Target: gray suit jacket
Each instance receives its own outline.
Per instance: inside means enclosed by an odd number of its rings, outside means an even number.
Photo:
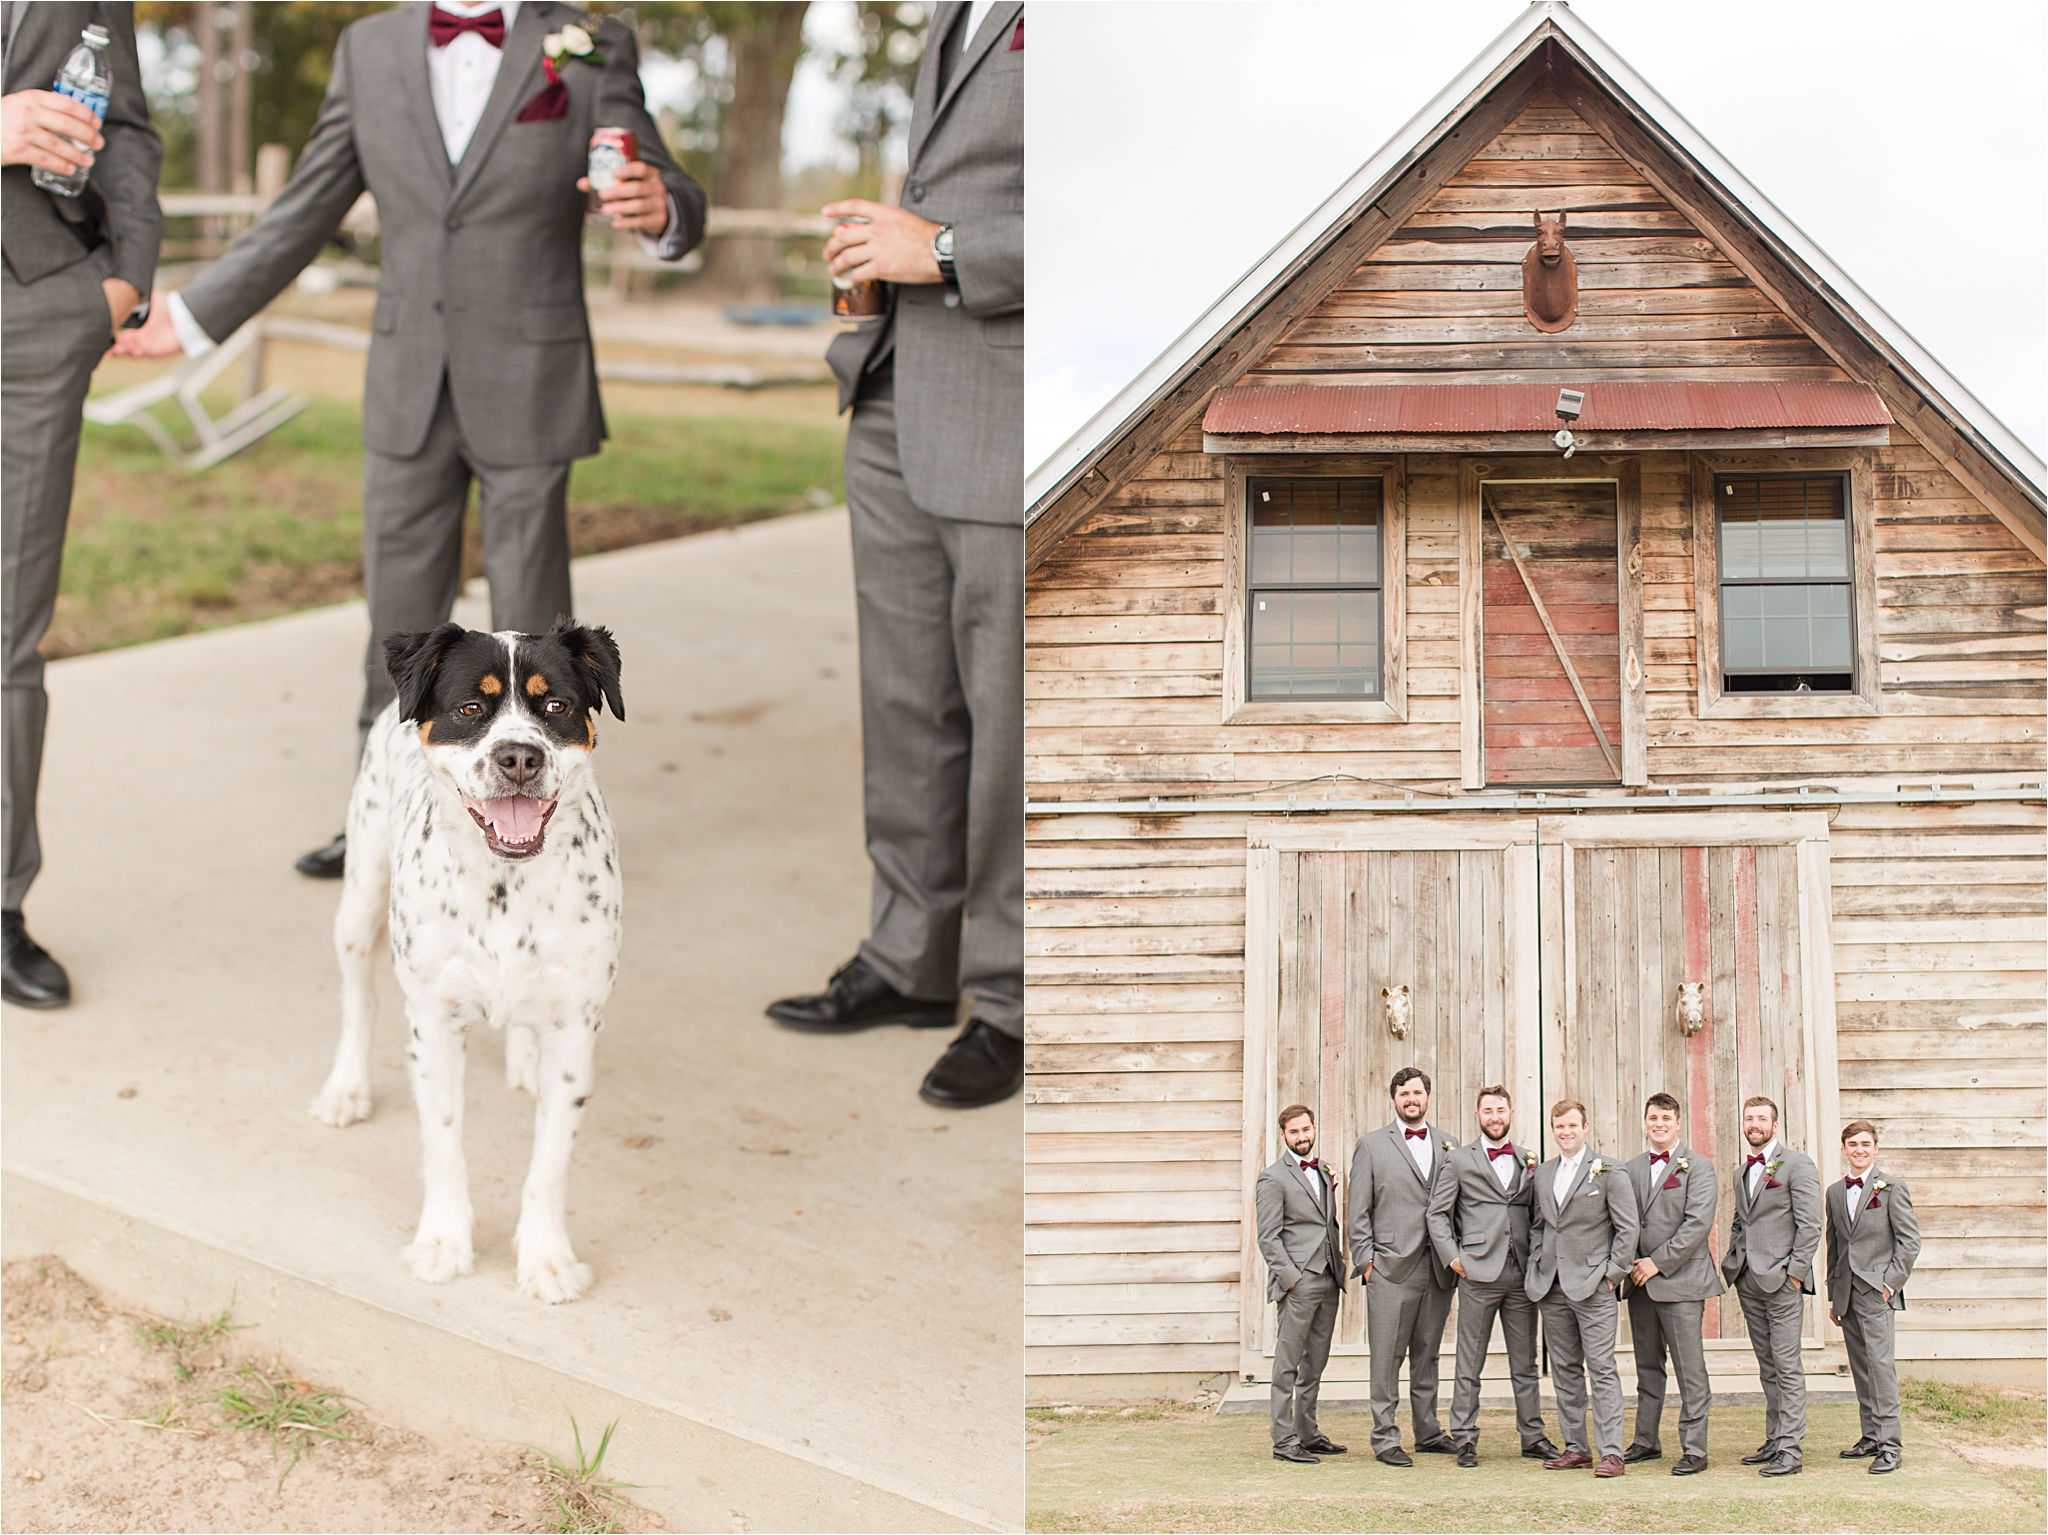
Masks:
[[[1903,1311],[1905,1286],[1921,1248],[1919,1230],[1906,1185],[1874,1164],[1858,1194],[1859,1206],[1853,1227],[1847,1221],[1845,1180],[1837,1180],[1826,1193],[1827,1284],[1829,1305],[1838,1317],[1847,1314],[1854,1277],[1879,1290],[1891,1289],[1890,1308]],[[1874,1187],[1881,1180],[1887,1187]]]
[[[953,226],[957,284],[890,285],[890,313],[835,340],[828,351],[844,410],[852,404],[862,377],[893,355],[896,429],[903,477],[914,504],[935,517],[1021,527],[1023,516],[1023,351],[1024,329],[1022,5],[996,3],[954,64],[945,94],[938,93],[939,49],[959,44],[947,35],[967,4],[949,0],[936,8],[915,90],[902,205],[924,219]]]
[[[1772,1294],[1790,1279],[1804,1293],[1814,1293],[1813,1260],[1822,1235],[1822,1190],[1813,1159],[1780,1143],[1777,1170],[1758,1180],[1757,1196],[1752,1202],[1747,1190],[1746,1167],[1737,1167],[1733,1193],[1734,1205],[1728,1251],[1722,1263],[1723,1274],[1731,1284],[1747,1270],[1756,1289]]]
[[[1504,1189],[1493,1171],[1483,1140],[1477,1140],[1442,1157],[1447,1166],[1435,1181],[1427,1213],[1427,1230],[1436,1258],[1447,1267],[1454,1260],[1462,1260],[1466,1278],[1481,1285],[1497,1282],[1512,1262],[1525,1270],[1531,1248],[1531,1175],[1518,1149],[1515,1156],[1516,1175]]]
[[[1450,1153],[1458,1143],[1435,1125],[1425,1125],[1433,1151],[1431,1175],[1427,1182],[1405,1147],[1404,1131],[1398,1120],[1358,1138],[1351,1167],[1351,1184],[1348,1200],[1349,1243],[1353,1267],[1362,1274],[1370,1264],[1379,1276],[1401,1284],[1425,1272],[1439,1289],[1451,1290],[1456,1282],[1432,1246],[1427,1216],[1437,1184],[1447,1178]]]
[[[1661,1301],[1703,1300],[1723,1293],[1709,1243],[1717,1211],[1718,1193],[1712,1160],[1682,1143],[1674,1147],[1668,1166],[1653,1187],[1648,1150],[1626,1164],[1636,1192],[1640,1222],[1637,1255],[1652,1258],[1660,1272],[1643,1287],[1650,1299]]]
[[[1530,1177],[1533,1184],[1532,1256],[1525,1272],[1525,1292],[1532,1301],[1541,1300],[1555,1280],[1570,1300],[1585,1300],[1605,1281],[1620,1282],[1637,1254],[1638,1215],[1635,1188],[1624,1168],[1588,1145],[1561,1202],[1552,1193],[1560,1157],[1542,1163]],[[1592,1168],[1597,1160],[1605,1170],[1595,1176]]]
[[[131,4],[9,2],[0,21],[0,52],[4,52],[4,93],[49,89],[84,29],[97,21],[113,38],[106,51],[114,82],[102,129],[105,145],[96,155],[85,192],[75,200],[44,192],[33,184],[30,165],[13,165],[0,170],[0,254],[18,282],[28,284],[73,265],[99,246],[109,246],[107,276],[125,279],[147,299],[151,291],[163,221],[156,194],[163,145],[150,123],[137,57]]]
[[[1303,1173],[1285,1155],[1260,1172],[1254,1186],[1259,1246],[1268,1268],[1267,1300],[1275,1301],[1294,1287],[1321,1253],[1324,1268],[1340,1287],[1346,1276],[1341,1229],[1338,1221],[1335,1193],[1326,1171],[1318,1170],[1325,1183],[1320,1205],[1305,1183]]]
[[[449,165],[429,87],[427,5],[408,5],[355,22],[337,43],[327,98],[297,167],[279,198],[221,259],[183,290],[184,301],[207,334],[222,340],[267,304],[315,257],[362,191],[375,196],[379,219],[380,278],[366,378],[363,441],[375,452],[406,459],[423,447],[445,374],[468,447],[492,467],[561,462],[596,452],[605,433],[584,299],[581,244],[588,199],[577,189],[594,127],[630,128],[675,201],[688,246],[702,237],[705,203],[701,190],[669,160],[642,98],[634,36],[614,20],[598,24],[568,5],[532,0],[518,10],[489,102],[459,165]],[[519,123],[514,116],[543,86],[542,38],[572,21],[590,29],[604,64],[566,58],[558,67],[571,99],[562,119]]]

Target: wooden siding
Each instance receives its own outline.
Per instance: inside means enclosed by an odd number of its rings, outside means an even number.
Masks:
[[[1246,816],[1165,808],[1156,815],[1041,815],[1027,820],[1027,1363],[1032,1374],[1231,1371],[1238,1365],[1246,974],[1272,985],[1278,940],[1246,912]],[[2040,1357],[2048,1290],[2038,1257],[2048,1226],[2048,1012],[2043,1005],[2048,886],[2042,805],[1848,806],[1831,815],[1828,870],[1840,1116],[1879,1124],[1884,1165],[1911,1184],[1927,1241],[1900,1330],[1901,1358]],[[1405,459],[1405,718],[1358,719],[1232,704],[1223,682],[1229,465],[1188,425],[1036,568],[1027,585],[1027,786],[1032,800],[1261,795],[1458,797],[1478,681],[1461,670],[1485,564],[1459,488],[1472,457],[1412,454]],[[2048,609],[2042,562],[1913,436],[1894,428],[1888,445],[1848,452],[1871,489],[1867,619],[1878,685],[1856,700],[1718,702],[1703,718],[1700,667],[1718,645],[1694,579],[1695,497],[1703,466],[1767,470],[1813,465],[1816,455],[1647,452],[1576,458],[1591,474],[1639,478],[1644,757],[1626,777],[1656,790],[2000,783],[2042,776]],[[1255,363],[1247,382],[1547,381],[1694,376],[1788,379],[1846,376],[1583,119],[1541,96]],[[1523,318],[1519,269],[1534,207],[1570,209],[1582,291],[1579,323],[1556,337],[1537,334]],[[1290,473],[1282,454],[1256,472]]]

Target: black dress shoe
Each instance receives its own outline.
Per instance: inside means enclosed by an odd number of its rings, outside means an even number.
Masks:
[[[1524,1446],[1521,1453],[1524,1458],[1546,1461],[1557,1458],[1564,1452],[1544,1437],[1531,1445]]]
[[[1461,1468],[1475,1468],[1479,1464],[1475,1446],[1466,1446],[1458,1450],[1456,1464]]]
[[[1902,1458],[1900,1448],[1887,1446],[1878,1451],[1867,1469],[1869,1474],[1886,1474],[1899,1469]]]
[[[1758,1465],[1770,1462],[1776,1458],[1778,1453],[1771,1444],[1767,1443],[1759,1448],[1756,1452],[1741,1457],[1741,1463],[1745,1465]]]
[[[1446,1454],[1456,1454],[1458,1446],[1447,1436],[1439,1436],[1425,1442],[1419,1442],[1416,1446],[1417,1453]]]
[[[1297,1443],[1275,1446],[1272,1453],[1274,1459],[1302,1464],[1320,1464],[1318,1457],[1310,1453]]]
[[[1839,1452],[1839,1458],[1848,1459],[1873,1457],[1880,1453],[1882,1446],[1871,1442],[1860,1437],[1857,1442],[1849,1448]]]
[[[1769,1463],[1760,1468],[1759,1474],[1768,1477],[1778,1477],[1799,1474],[1802,1469],[1802,1460],[1799,1454],[1793,1451],[1786,1451],[1771,1459]]]
[[[936,1106],[952,1108],[980,1106],[999,1102],[1019,1092],[1023,1079],[1023,1041],[1003,1033],[981,1019],[972,1019],[929,1071],[919,1089],[920,1096]]]
[[[52,1009],[67,1005],[71,998],[70,982],[62,966],[26,933],[23,915],[19,910],[0,911],[0,937],[4,937],[4,965],[0,965],[0,992],[6,1002],[29,1008]]]
[[[1664,1457],[1660,1448],[1652,1448],[1631,1443],[1625,1450],[1622,1457],[1625,1464],[1634,1464],[1645,1461],[1660,1460]]]
[[[1685,1455],[1672,1467],[1671,1474],[1677,1476],[1697,1474],[1707,1469],[1708,1461],[1705,1456]]]
[[[1397,1447],[1376,1453],[1376,1458],[1381,1462],[1391,1466],[1406,1468],[1413,1465],[1412,1457],[1405,1450]]]
[[[781,999],[768,1005],[766,1015],[785,1027],[809,1032],[846,1033],[878,1025],[899,1023],[917,1027],[943,1027],[951,1024],[957,1016],[957,1000],[936,1001],[910,998],[899,993],[857,956],[834,972],[823,993]]]
[[[341,879],[345,871],[346,833],[337,835],[329,844],[305,854],[295,861],[294,869],[305,876],[318,879]]]
[[[1333,1442],[1327,1436],[1319,1436],[1311,1440],[1304,1441],[1304,1448],[1317,1456],[1340,1455],[1347,1452],[1348,1446]]]

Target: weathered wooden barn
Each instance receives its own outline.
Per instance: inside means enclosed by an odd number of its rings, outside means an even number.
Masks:
[[[1345,1165],[1355,1136],[1386,1121],[1391,1070],[1415,1062],[1437,1079],[1436,1117],[1468,1138],[1478,1086],[1512,1084],[1520,1143],[1536,1145],[1546,1101],[1584,1098],[1603,1151],[1636,1154],[1643,1097],[1663,1087],[1687,1104],[1690,1141],[1733,1167],[1742,1097],[1767,1092],[1832,1180],[1840,1123],[1866,1116],[1882,1127],[1882,1161],[1910,1182],[1926,1240],[1898,1337],[1908,1372],[2039,1377],[2044,1341],[2044,617],[2044,466],[1562,5],[1539,5],[1031,480],[1028,532],[1027,1342],[1034,1397],[1166,1391],[1206,1376],[1263,1381],[1273,1340],[1251,1220],[1254,1173],[1278,1154],[1273,1111],[1293,1099],[1320,1105],[1323,1151]],[[1733,1382],[1753,1370],[1733,1297],[1708,1313],[1715,1371]],[[1331,1377],[1363,1379],[1363,1311],[1352,1283]],[[1845,1357],[1823,1306],[1809,1306],[1809,1373],[1832,1376]]]

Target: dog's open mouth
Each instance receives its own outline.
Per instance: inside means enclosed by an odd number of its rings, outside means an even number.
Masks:
[[[465,795],[461,797],[464,807],[483,832],[488,846],[498,856],[510,859],[522,859],[538,853],[543,845],[546,825],[557,807],[557,800],[544,801],[528,796],[513,796],[477,801]]]

